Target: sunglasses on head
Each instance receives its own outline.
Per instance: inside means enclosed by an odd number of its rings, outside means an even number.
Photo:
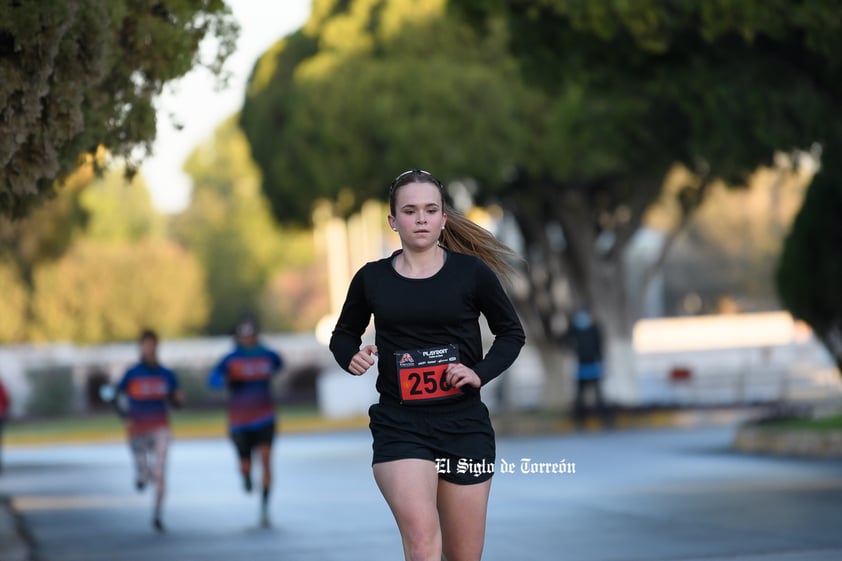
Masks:
[[[424,177],[434,184],[440,189],[444,189],[442,183],[433,175],[429,172],[419,169],[411,169],[400,174],[391,182],[389,189],[389,195],[391,196],[395,188],[401,185],[403,185],[402,180],[410,176],[418,175]]]

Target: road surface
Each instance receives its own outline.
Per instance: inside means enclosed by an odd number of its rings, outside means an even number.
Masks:
[[[739,455],[728,450],[735,427],[708,427],[498,438],[498,457],[489,510],[485,561],[573,560],[580,561],[838,561],[842,558],[842,462]],[[403,558],[395,524],[374,483],[370,468],[370,435],[364,431],[282,435],[275,448],[276,485],[272,503],[272,528],[258,527],[258,495],[242,492],[232,446],[225,439],[176,441],[171,448],[168,473],[170,486],[164,513],[165,535],[154,534],[150,525],[152,496],[134,490],[128,450],[123,443],[8,449],[5,454],[6,469],[0,479],[0,494],[9,496],[37,543],[38,561],[312,561],[350,560],[391,561]]]

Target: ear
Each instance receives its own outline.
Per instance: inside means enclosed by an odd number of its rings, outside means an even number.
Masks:
[[[395,217],[390,214],[389,216],[388,214],[387,220],[391,229],[395,231],[397,231],[397,225]]]

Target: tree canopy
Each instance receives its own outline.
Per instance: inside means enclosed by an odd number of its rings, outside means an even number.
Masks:
[[[87,343],[134,339],[142,326],[154,327],[165,336],[195,334],[204,327],[208,310],[203,268],[195,256],[166,238],[165,218],[154,210],[148,193],[139,174],[129,185],[125,181],[122,170],[113,169],[94,179],[88,165],[78,170],[52,203],[38,208],[27,218],[15,221],[0,219],[0,230],[12,243],[4,244],[0,253],[0,284],[3,288],[1,314],[0,343],[53,340]]]
[[[283,221],[309,222],[313,202],[320,198],[339,199],[345,213],[355,209],[368,198],[383,198],[390,179],[409,166],[425,167],[447,178],[470,176],[496,186],[515,161],[511,159],[525,143],[517,71],[507,54],[504,30],[490,33],[482,40],[465,25],[455,20],[442,18],[443,1],[363,3],[316,2],[310,22],[304,29],[282,40],[261,58],[253,73],[241,121],[263,176],[263,186],[276,217]]]
[[[0,204],[0,216],[17,217],[28,214],[35,205],[55,191],[55,181],[63,179],[78,166],[83,153],[95,154],[99,145],[129,162],[130,169],[150,151],[156,130],[154,100],[167,84],[201,64],[222,77],[222,64],[233,49],[238,29],[224,0],[131,1],[127,0],[70,0],[59,2],[0,2]],[[199,48],[207,37],[216,41],[212,53]]]
[[[605,96],[614,96],[622,105],[607,114],[614,123],[624,124],[617,116],[631,111],[629,123],[612,136],[626,137],[626,141],[616,145],[618,158],[636,166],[663,167],[649,141],[660,139],[662,158],[670,163],[677,161],[697,170],[701,159],[709,175],[735,181],[754,171],[757,163],[770,160],[774,151],[809,147],[812,143],[838,141],[839,126],[825,118],[838,110],[833,102],[842,87],[838,72],[842,59],[842,21],[838,17],[839,1],[802,3],[785,0],[733,2],[729,0],[665,0],[634,2],[619,0],[572,1],[567,0],[514,1],[455,3],[451,6],[480,28],[495,17],[503,17],[509,25],[512,51],[517,57],[526,80],[548,92],[563,96],[571,86],[584,87],[593,107],[602,107]],[[632,159],[620,155],[642,139],[645,143]],[[606,171],[617,170],[613,164]]]
[[[0,342],[13,341],[18,341],[22,339],[25,333],[28,302],[27,301],[28,293],[24,284],[21,280],[19,272],[13,263],[0,260],[0,284],[3,288],[3,296],[0,300],[0,316],[3,320],[0,324]]]
[[[320,278],[311,232],[279,227],[273,220],[259,186],[259,175],[234,116],[221,124],[212,138],[195,149],[185,166],[194,179],[194,195],[189,209],[178,215],[162,215],[153,206],[142,173],[128,183],[118,166],[97,176],[90,162],[74,171],[52,201],[33,210],[29,216],[16,220],[0,218],[0,318],[0,343],[51,340],[92,343],[135,338],[141,326],[153,327],[166,337],[228,333],[235,320],[246,310],[258,313],[266,330],[310,330],[325,312],[327,295],[315,278]]]
[[[805,321],[811,326],[833,355],[838,367],[842,373],[842,277],[842,183],[838,179],[841,170],[829,170],[825,168],[819,172],[809,189],[803,205],[794,223],[780,260],[776,278],[778,290],[784,303],[794,316]],[[837,162],[831,161],[825,165],[840,168]]]
[[[840,145],[842,122],[839,105],[842,53],[837,2],[794,3],[785,1],[671,0],[632,2],[621,0],[525,0],[470,2],[386,0],[316,1],[310,21],[298,32],[277,43],[255,66],[241,119],[263,175],[263,187],[279,220],[305,219],[314,200],[327,196],[350,208],[371,195],[380,198],[391,177],[408,167],[426,167],[446,181],[474,180],[478,202],[495,200],[514,216],[525,239],[532,273],[531,308],[539,312],[544,333],[551,334],[553,317],[572,303],[559,300],[559,282],[567,282],[575,300],[593,305],[615,334],[628,334],[634,315],[625,287],[623,253],[670,170],[678,163],[691,172],[677,197],[687,215],[700,204],[708,186],[720,179],[738,185],[776,152]]]
[[[236,115],[221,123],[212,137],[192,151],[184,167],[193,179],[193,196],[189,207],[182,213],[172,218],[173,237],[200,261],[206,273],[205,283],[211,309],[204,331],[214,334],[230,333],[232,326],[245,311],[257,314],[264,329],[311,329],[316,320],[312,313],[295,314],[287,301],[306,300],[301,307],[313,302],[313,296],[302,297],[304,290],[287,285],[287,291],[276,290],[272,299],[266,295],[274,290],[276,276],[282,271],[293,276],[311,265],[313,259],[312,234],[291,228],[282,228],[273,220],[268,203],[259,186],[260,175],[251,157],[249,147],[237,123]],[[319,286],[310,279],[298,284],[313,290]]]
[[[33,326],[30,332],[32,339],[86,343],[134,339],[141,328],[150,326],[169,338],[194,333],[206,322],[207,306],[202,267],[196,259],[173,242],[148,240],[130,245],[122,242],[105,244],[89,240],[78,241],[60,260],[39,267],[35,274],[32,302]]]

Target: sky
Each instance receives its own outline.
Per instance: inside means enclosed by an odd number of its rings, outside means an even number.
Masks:
[[[226,68],[231,75],[227,89],[216,91],[214,77],[205,69],[196,69],[166,89],[157,102],[158,128],[157,139],[153,146],[154,153],[142,165],[141,172],[149,188],[153,203],[158,210],[165,213],[174,213],[185,209],[190,201],[191,181],[182,169],[185,160],[196,146],[209,138],[220,123],[241,108],[247,81],[256,59],[277,40],[303,26],[311,10],[311,0],[227,0],[241,28],[236,50],[227,61]],[[184,127],[177,131],[170,115]]]

